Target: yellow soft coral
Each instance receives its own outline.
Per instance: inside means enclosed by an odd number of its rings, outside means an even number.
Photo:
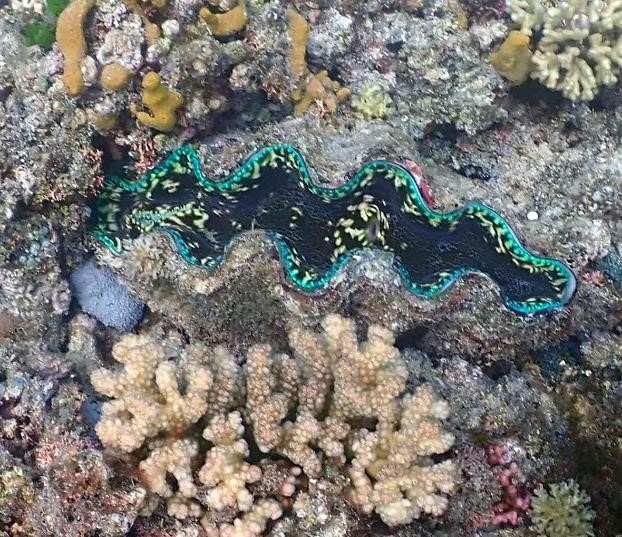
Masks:
[[[140,111],[132,104],[131,110],[140,122],[146,126],[164,132],[169,132],[173,130],[176,122],[176,116],[175,112],[183,103],[183,97],[177,92],[170,89],[161,82],[160,75],[154,72],[150,72],[145,75],[142,82],[143,88],[143,94],[142,101],[145,107],[147,107],[151,113]]]
[[[224,13],[214,13],[208,7],[204,7],[199,11],[199,15],[207,24],[214,36],[221,37],[226,37],[238,33],[246,26],[248,18],[244,0],[240,0],[236,7]]]
[[[63,82],[69,94],[76,96],[82,93],[86,87],[81,70],[81,63],[87,52],[87,47],[83,27],[87,15],[94,4],[94,0],[72,0],[68,6],[63,10],[58,19],[56,29],[56,39],[59,47],[64,57],[64,63]]]
[[[496,51],[491,54],[490,61],[495,68],[501,75],[515,84],[521,84],[527,80],[533,68],[532,58],[533,54],[529,47],[530,39],[527,35],[519,31],[511,31],[508,35],[506,39]]]

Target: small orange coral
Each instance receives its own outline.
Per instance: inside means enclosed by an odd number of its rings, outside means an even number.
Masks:
[[[56,39],[59,47],[64,57],[64,63],[63,82],[69,94],[76,96],[82,93],[86,87],[81,70],[81,63],[87,51],[87,46],[84,34],[83,26],[88,13],[94,4],[94,0],[72,0],[59,16],[56,28]]]
[[[298,80],[304,76],[307,71],[306,56],[306,52],[309,29],[306,19],[290,6],[287,10],[288,24],[288,33],[291,46],[289,57],[290,68],[293,76]]]
[[[294,109],[295,116],[302,116],[314,103],[320,109],[321,115],[334,112],[339,104],[348,98],[351,92],[348,88],[343,87],[336,81],[331,80],[326,70],[323,70],[318,73],[309,75],[302,86],[293,92],[292,98],[297,102]]]
[[[124,88],[130,80],[133,74],[132,72],[123,66],[117,63],[113,63],[104,66],[100,78],[101,85],[105,88],[113,91],[117,91]]]
[[[508,35],[506,39],[496,51],[491,54],[490,61],[497,71],[504,77],[515,84],[520,84],[526,81],[533,69],[532,58],[532,52],[529,47],[530,39],[527,35],[519,31],[511,31]]]
[[[138,0],[123,0],[124,4],[134,13],[138,15],[142,18],[145,31],[146,40],[148,45],[152,45],[160,36],[160,29],[158,25],[149,20]]]
[[[199,11],[199,15],[207,24],[214,36],[221,37],[226,37],[237,33],[245,27],[248,19],[244,0],[240,0],[239,4],[232,9],[224,13],[214,13],[208,7],[204,7]]]
[[[142,111],[138,111],[135,105],[131,105],[131,110],[140,122],[148,127],[165,132],[169,132],[173,130],[176,122],[176,116],[175,112],[183,103],[183,97],[177,92],[170,89],[161,82],[160,75],[154,72],[150,72],[145,75],[142,82],[143,88],[143,94],[142,101],[145,107],[147,107],[151,113]]]

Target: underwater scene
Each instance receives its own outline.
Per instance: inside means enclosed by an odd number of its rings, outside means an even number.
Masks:
[[[0,537],[622,537],[622,0],[0,0]]]

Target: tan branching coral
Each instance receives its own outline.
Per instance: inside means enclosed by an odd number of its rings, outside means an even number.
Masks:
[[[453,445],[454,437],[441,429],[441,422],[449,416],[447,402],[436,399],[430,387],[424,384],[418,388],[413,396],[407,396],[401,402],[401,415],[398,428],[393,431],[371,432],[364,429],[359,431],[352,445],[352,449],[355,454],[350,470],[352,484],[349,495],[353,503],[363,511],[369,513],[375,510],[387,525],[393,526],[407,523],[420,517],[422,513],[438,516],[445,511],[448,501],[444,495],[453,492],[456,476],[456,466],[449,460],[435,464],[430,460],[431,455],[444,453]]]
[[[405,387],[408,374],[398,349],[393,346],[394,336],[390,330],[373,324],[369,329],[367,341],[359,345],[357,340],[355,324],[351,321],[336,315],[327,316],[323,324],[325,332],[323,341],[326,351],[335,357],[334,376],[334,393],[330,414],[337,418],[352,419],[366,418],[379,419],[381,428],[387,422],[394,421],[398,397]],[[319,339],[316,344],[322,344]]]
[[[141,462],[139,466],[145,482],[153,493],[166,498],[173,497],[174,491],[167,481],[168,474],[176,478],[179,493],[182,497],[191,498],[196,495],[197,490],[192,477],[191,460],[198,455],[198,444],[190,439],[183,439],[174,442],[172,445],[159,447],[153,450],[147,459]]]
[[[568,99],[589,101],[593,99],[599,87],[615,85],[622,71],[622,0],[572,0],[557,3],[552,7],[545,9],[538,0],[508,0],[506,4],[512,19],[521,26],[521,32],[528,36],[534,31],[540,31],[542,36],[536,44],[536,48],[532,58],[533,68],[531,76],[549,88],[561,91]]]
[[[213,384],[213,375],[204,364],[207,358],[204,354],[205,350],[202,346],[190,347],[182,353],[185,364],[181,367],[167,360],[177,353],[145,336],[127,335],[113,347],[113,358],[126,366],[122,372],[112,372],[106,369],[99,369],[90,376],[96,390],[114,399],[103,404],[101,418],[96,427],[97,434],[105,444],[129,452],[136,450],[147,440],[163,432],[175,434],[183,433],[189,426],[195,423],[208,411],[208,392]],[[178,375],[187,381],[185,393],[180,392]]]
[[[212,525],[201,522],[209,537],[253,537],[261,535],[266,528],[267,524],[270,520],[278,520],[282,515],[282,509],[277,501],[268,499],[263,499],[256,502],[249,511],[241,517],[236,519],[232,524],[221,524],[218,529]]]
[[[126,451],[150,450],[139,466],[141,477],[151,493],[167,500],[168,514],[181,518],[203,516],[201,522],[208,535],[215,537],[256,537],[263,532],[268,521],[282,516],[279,500],[295,493],[297,473],[302,469],[309,477],[321,477],[327,459],[342,469],[352,482],[345,493],[355,507],[366,513],[376,512],[387,525],[404,524],[424,514],[438,516],[447,508],[447,495],[453,490],[456,471],[452,461],[435,463],[430,456],[445,453],[453,443],[453,436],[443,430],[442,423],[448,416],[448,404],[436,397],[428,385],[420,386],[413,395],[405,394],[407,371],[391,331],[376,325],[369,327],[367,340],[359,343],[354,322],[331,314],[324,319],[321,333],[300,329],[291,330],[289,340],[293,355],[274,352],[269,344],[256,345],[249,349],[245,369],[241,372],[232,356],[222,347],[211,349],[200,344],[176,345],[145,335],[125,335],[113,348],[113,357],[125,366],[119,373],[101,369],[91,375],[96,389],[114,399],[105,403],[97,432],[104,444]],[[251,454],[250,444],[297,471],[293,473],[285,471],[282,484],[271,485],[270,492],[253,496],[269,478],[271,461],[248,462],[260,459],[260,453]]]
[[[241,511],[248,511],[253,506],[253,498],[251,494],[246,488],[246,484],[258,481],[262,477],[261,469],[246,462],[249,452],[248,444],[242,437],[244,429],[240,412],[233,412],[225,416],[221,415],[215,416],[203,433],[203,437],[214,445],[208,452],[204,465],[199,472],[198,477],[201,482],[210,488],[207,497],[207,505],[216,510],[221,510],[227,507],[234,507]]]

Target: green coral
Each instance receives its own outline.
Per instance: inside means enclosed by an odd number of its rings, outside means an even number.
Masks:
[[[51,48],[56,39],[55,33],[56,31],[56,19],[68,5],[69,0],[48,0],[46,6],[48,16],[44,16],[45,21],[39,22],[34,22],[26,26],[22,33],[26,43],[29,46],[37,45],[43,48]]]
[[[390,110],[392,105],[392,100],[381,85],[376,83],[372,83],[365,86],[355,95],[351,98],[351,106],[356,112],[358,116],[366,118],[382,118],[386,117]]]
[[[542,484],[534,491],[532,502],[532,520],[535,527],[541,537],[594,537],[593,522],[596,513],[590,508],[590,497],[585,491],[581,490],[574,480],[549,485],[548,492]]]
[[[50,48],[55,41],[55,30],[54,26],[48,23],[40,22],[38,23],[33,23],[25,28],[23,34],[27,45],[30,46],[37,45],[43,48]]]
[[[58,17],[63,10],[68,6],[69,0],[47,0],[47,11],[53,16]]]

